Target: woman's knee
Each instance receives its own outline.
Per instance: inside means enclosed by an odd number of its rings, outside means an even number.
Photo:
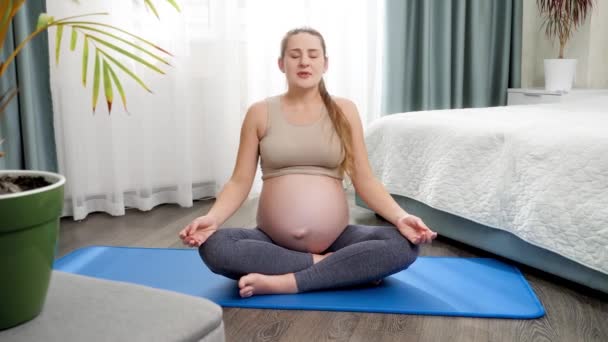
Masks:
[[[393,248],[392,253],[394,257],[395,262],[400,270],[406,269],[418,258],[420,250],[419,246],[412,243],[406,238],[400,234],[391,239],[390,244]]]
[[[419,255],[419,251],[420,247],[412,243],[408,240],[404,238],[405,242],[404,246],[401,251],[399,260],[401,269],[405,269],[415,262]]]
[[[221,270],[222,266],[226,264],[226,257],[225,253],[228,253],[231,249],[229,246],[231,239],[227,230],[223,230],[221,229],[210,235],[206,241],[198,247],[199,254],[203,261],[212,272],[217,273]]]

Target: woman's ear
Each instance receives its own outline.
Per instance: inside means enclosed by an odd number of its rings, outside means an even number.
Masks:
[[[283,58],[279,57],[277,63],[278,61],[279,70],[280,68],[281,72],[285,73],[285,70]]]
[[[327,72],[328,68],[328,61],[329,61],[328,57],[325,57],[325,64],[323,73]]]

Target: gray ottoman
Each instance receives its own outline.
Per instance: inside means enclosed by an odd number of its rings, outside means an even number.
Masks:
[[[49,291],[42,313],[36,318],[19,326],[0,332],[0,341],[162,341],[224,341],[224,330],[221,307],[208,300],[142,286],[87,277],[54,271],[52,275]]]

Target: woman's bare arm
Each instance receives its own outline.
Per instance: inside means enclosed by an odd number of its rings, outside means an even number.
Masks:
[[[438,235],[425,225],[425,224],[419,217],[409,214],[403,209],[395,201],[380,182],[374,176],[370,166],[367,154],[361,121],[355,105],[350,100],[339,99],[337,102],[344,112],[351,125],[352,132],[354,161],[353,170],[351,177],[354,186],[357,193],[368,206],[374,211],[394,225],[400,232],[405,237],[415,244],[429,243]]]
[[[337,98],[336,101],[345,114],[351,126],[352,131],[354,162],[351,178],[356,191],[359,196],[371,209],[396,226],[399,219],[407,215],[407,212],[398,205],[373,174],[369,163],[367,151],[365,144],[362,125],[357,109],[354,103],[349,100]]]

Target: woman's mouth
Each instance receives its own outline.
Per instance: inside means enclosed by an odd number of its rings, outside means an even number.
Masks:
[[[298,72],[297,75],[300,79],[301,78],[305,79],[311,76],[311,73],[307,72]]]

